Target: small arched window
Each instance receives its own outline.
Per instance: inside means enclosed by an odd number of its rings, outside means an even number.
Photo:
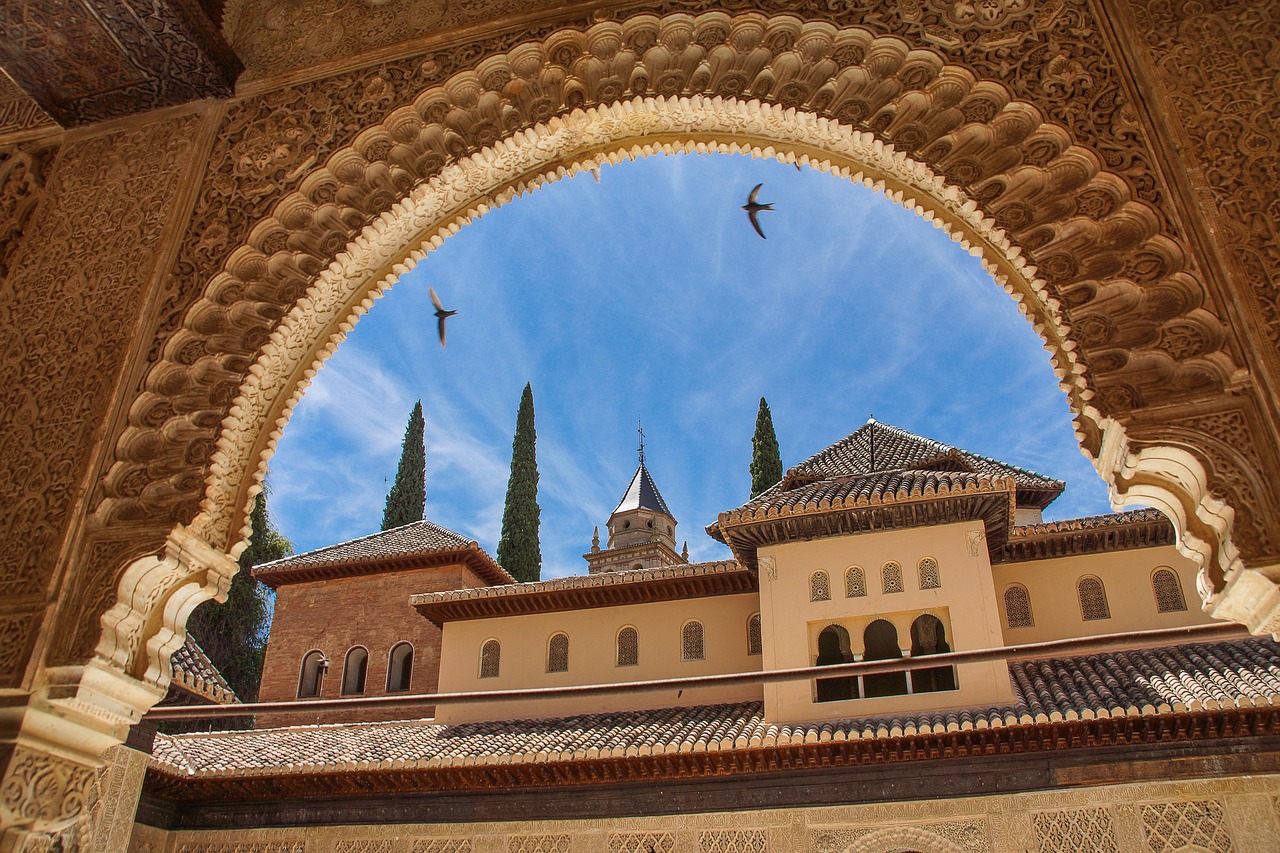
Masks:
[[[342,683],[342,695],[358,695],[364,693],[366,685],[366,679],[368,664],[368,652],[364,647],[356,646],[348,650],[344,661]]]
[[[547,663],[546,668],[547,673],[560,672],[567,672],[569,667],[569,637],[564,633],[555,633],[548,642]]]
[[[686,623],[681,629],[681,641],[682,659],[688,661],[705,660],[705,637],[703,624],[695,619]]]
[[[499,677],[501,648],[498,640],[490,639],[483,644],[481,648],[479,678],[494,678]]]
[[[749,618],[747,627],[748,655],[762,655],[762,639],[761,614],[756,613]]]
[[[321,694],[323,677],[328,668],[328,661],[321,650],[311,650],[304,656],[301,667],[297,698],[318,698]]]
[[[820,601],[827,601],[831,599],[830,590],[830,582],[828,574],[824,571],[816,571],[810,577],[810,600],[815,602]]]
[[[1005,589],[1004,596],[1006,627],[1012,628],[1033,627],[1034,625],[1029,594],[1025,586],[1018,584],[1014,584]]]
[[[918,565],[919,585],[919,589],[936,589],[941,587],[939,566],[937,560],[931,557],[925,557],[920,560]]]
[[[1084,621],[1107,619],[1111,617],[1102,580],[1094,576],[1085,576],[1078,581],[1077,585],[1080,608],[1082,617]]]
[[[639,662],[638,645],[638,631],[633,627],[628,626],[621,629],[618,633],[616,641],[617,646],[616,655],[616,666],[620,667],[629,666],[637,666]]]
[[[1171,569],[1161,567],[1152,574],[1152,582],[1158,613],[1187,611],[1187,606],[1178,576]]]
[[[860,597],[865,597],[867,593],[864,569],[860,567],[854,566],[847,569],[845,577],[845,593],[847,598]]]
[[[889,561],[884,564],[882,568],[882,590],[884,594],[897,593],[904,591],[902,570],[900,564],[894,561]]]
[[[403,641],[392,648],[388,656],[388,667],[386,683],[387,692],[401,692],[410,690],[414,651],[412,644]]]

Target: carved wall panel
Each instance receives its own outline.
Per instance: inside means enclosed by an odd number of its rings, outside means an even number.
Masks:
[[[1150,804],[1142,806],[1141,813],[1147,844],[1154,853],[1173,853],[1191,846],[1212,853],[1230,853],[1233,848],[1222,805],[1214,800],[1199,800],[1176,803]]]
[[[0,150],[0,279],[4,279],[9,273],[13,256],[21,242],[30,218],[43,197],[48,168],[56,152],[56,146],[45,143],[28,143]]]
[[[197,118],[187,117],[64,145],[51,166],[43,201],[23,226],[27,236],[12,259],[13,273],[0,283],[0,328],[5,330],[6,345],[0,353],[0,431],[6,438],[0,457],[0,504],[5,505],[0,538],[0,598],[6,609],[43,608],[50,578],[112,396],[155,267],[161,233],[170,213],[177,182],[191,153]],[[16,684],[11,675],[2,684]]]
[[[1139,33],[1149,47],[1161,82],[1167,90],[1217,212],[1222,229],[1221,244],[1232,257],[1246,283],[1261,316],[1271,344],[1272,370],[1280,366],[1276,348],[1280,341],[1280,179],[1280,95],[1276,88],[1275,71],[1280,58],[1280,8],[1268,0],[1232,0],[1206,4],[1191,0],[1130,0]]]
[[[1120,158],[1122,176],[1105,168],[1111,161],[1074,144],[1066,129],[1045,123],[1038,111],[927,50],[908,51],[899,41],[795,20],[711,15],[644,19],[566,32],[485,60],[473,71],[441,82],[447,67],[435,56],[406,60],[249,99],[231,111],[211,165],[201,205],[178,267],[160,338],[167,338],[107,481],[105,518],[192,517],[196,495],[174,481],[194,481],[186,457],[209,448],[247,365],[287,312],[357,231],[445,165],[560,112],[637,93],[745,93],[808,109],[866,129],[908,151],[971,193],[1023,251],[1034,251],[1052,310],[1063,310],[1075,344],[1095,365],[1092,376],[1105,409],[1117,414],[1149,402],[1213,393],[1235,369],[1217,318],[1205,309],[1204,291],[1160,212],[1141,197],[1154,184],[1130,176],[1142,158]],[[136,482],[144,458],[155,469],[180,469],[167,483],[150,483],[138,500],[120,494],[124,482]],[[239,505],[208,525],[214,541],[235,542],[242,519]],[[1160,341],[1197,340],[1174,357]],[[184,313],[195,290],[211,279],[203,302]],[[182,443],[155,437],[157,431],[185,437]]]

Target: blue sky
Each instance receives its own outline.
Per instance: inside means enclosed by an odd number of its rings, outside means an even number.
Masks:
[[[544,578],[584,572],[593,526],[603,527],[636,467],[636,418],[644,420],[648,465],[696,560],[728,556],[702,527],[748,498],[752,434],[759,398],[768,398],[786,466],[797,463],[875,416],[878,420],[1065,480],[1069,487],[1045,515],[1061,519],[1110,511],[1105,486],[1076,446],[1067,407],[1039,338],[978,262],[939,230],[864,187],[812,170],[742,156],[681,154],[603,167],[599,185],[586,173],[544,187],[473,222],[432,253],[378,302],[318,375],[293,415],[270,467],[270,511],[299,552],[377,531],[412,403],[421,398],[426,419],[427,517],[496,551],[518,401],[525,382],[532,382],[536,408]],[[458,315],[449,320],[449,347],[440,349],[427,291],[429,284]],[[757,237],[740,208],[752,186],[762,182],[761,200],[777,207],[759,215],[768,240]]]

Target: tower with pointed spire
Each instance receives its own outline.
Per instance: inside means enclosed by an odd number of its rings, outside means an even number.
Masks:
[[[676,520],[669,510],[645,464],[643,430],[640,434],[639,459],[638,467],[625,493],[608,520],[608,536],[606,548],[599,548],[598,528],[590,552],[582,556],[587,560],[590,574],[688,563],[687,550],[683,556],[676,551]]]

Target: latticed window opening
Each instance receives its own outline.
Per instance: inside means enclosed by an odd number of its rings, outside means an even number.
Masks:
[[[1033,620],[1028,590],[1023,585],[1011,585],[1004,594],[1006,625],[1010,628],[1033,627]]]
[[[762,655],[762,640],[761,615],[758,613],[751,616],[748,621],[747,631],[748,647],[748,655]]]
[[[819,571],[812,574],[810,578],[810,601],[826,601],[830,600],[830,583],[828,574],[824,571]]]
[[[846,572],[845,581],[846,597],[850,598],[857,597],[865,597],[867,594],[865,574],[862,568],[855,566],[849,568]]]
[[[492,639],[485,642],[482,647],[480,661],[480,678],[495,678],[499,676],[500,668],[500,658],[501,650],[499,641]]]
[[[1157,605],[1157,609],[1159,613],[1185,611],[1187,607],[1179,579],[1171,569],[1160,568],[1152,576],[1153,589]]]
[[[926,557],[921,559],[918,565],[919,583],[919,589],[936,589],[941,587],[939,566],[937,560],[931,557]]]
[[[1111,615],[1109,610],[1104,587],[1100,579],[1091,576],[1080,579],[1077,585],[1082,619],[1087,621],[1092,620],[1109,619]]]
[[[569,667],[569,637],[563,633],[557,633],[551,637],[548,644],[547,665],[547,672],[567,672]]]
[[[705,660],[705,643],[704,628],[701,622],[695,620],[687,623],[683,626],[681,635],[682,649],[682,659],[688,661]]]
[[[632,627],[625,627],[617,634],[617,644],[616,665],[620,667],[625,666],[635,666],[639,664],[638,643],[638,631]]]
[[[889,561],[884,564],[882,568],[882,589],[885,594],[904,592],[902,569],[900,564],[894,561]]]

